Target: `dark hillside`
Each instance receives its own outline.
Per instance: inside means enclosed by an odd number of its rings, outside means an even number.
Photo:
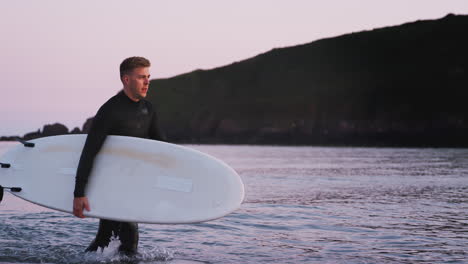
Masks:
[[[193,142],[311,144],[390,145],[468,146],[468,140],[464,138],[468,131],[468,109],[465,102],[468,97],[468,16],[448,15],[442,19],[429,21],[418,21],[397,26],[350,34],[297,46],[273,50],[250,59],[211,70],[200,70],[170,78],[152,81],[149,97],[158,107],[162,125],[171,140]]]

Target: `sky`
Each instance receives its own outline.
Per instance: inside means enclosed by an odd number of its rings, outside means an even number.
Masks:
[[[144,56],[152,62],[151,72],[152,78],[166,78],[200,69],[210,69],[246,59],[275,48],[292,46],[339,35],[426,19],[438,19],[450,13],[459,14],[468,14],[468,0],[462,0],[327,0],[237,0],[233,1],[221,0],[137,0],[133,1],[107,0],[0,0],[0,136],[22,135],[42,128],[44,124],[63,123],[70,129],[77,127],[81,128],[86,119],[93,116],[99,107],[122,88],[118,69],[122,60],[131,56]]]

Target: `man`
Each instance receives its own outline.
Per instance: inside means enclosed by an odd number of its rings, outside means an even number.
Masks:
[[[84,218],[83,211],[85,208],[89,212],[91,207],[86,196],[85,191],[89,176],[92,170],[94,159],[99,152],[107,136],[112,135],[130,136],[150,139],[163,140],[162,136],[159,129],[157,116],[150,102],[144,100],[148,92],[150,75],[149,73],[150,63],[147,59],[140,57],[131,57],[124,60],[120,66],[120,77],[123,84],[123,90],[108,100],[98,111],[94,118],[82,152],[77,171],[75,188],[74,193],[73,212],[76,217]],[[95,251],[100,247],[102,248],[107,247],[110,241],[112,234],[120,239],[121,243],[118,251],[128,255],[137,253],[138,237],[138,227],[137,223],[120,222],[101,219],[96,237],[85,251]]]

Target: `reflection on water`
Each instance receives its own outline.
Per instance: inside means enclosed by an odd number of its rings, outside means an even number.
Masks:
[[[213,263],[464,263],[468,252],[468,149],[327,148],[309,147],[219,146],[190,146],[224,160],[240,174],[246,187],[246,199],[240,210],[216,221],[191,225],[141,225],[140,254],[132,261],[139,263],[164,263],[180,259]],[[126,263],[130,260],[117,255],[113,246],[101,253],[82,254],[97,229],[97,219],[79,220],[69,215],[35,206],[7,194],[0,208],[0,262],[25,263]],[[0,144],[0,153],[11,145]]]

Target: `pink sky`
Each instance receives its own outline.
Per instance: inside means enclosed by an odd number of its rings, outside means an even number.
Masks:
[[[244,0],[228,1],[212,0],[160,1],[156,0],[118,1],[114,0],[104,1],[19,0],[0,2],[0,31],[2,37],[0,47],[0,135],[19,135],[42,128],[44,124],[59,122],[70,128],[81,127],[86,118],[93,116],[98,107],[121,88],[118,76],[118,66],[123,59],[130,56],[144,56],[152,61],[151,75],[155,78],[165,78],[199,69],[209,69],[245,59],[278,47],[292,46],[328,37],[423,19],[434,19],[442,17],[449,13],[468,14],[468,0],[403,0],[381,1],[370,0],[338,1],[295,0],[291,1],[261,0]]]

